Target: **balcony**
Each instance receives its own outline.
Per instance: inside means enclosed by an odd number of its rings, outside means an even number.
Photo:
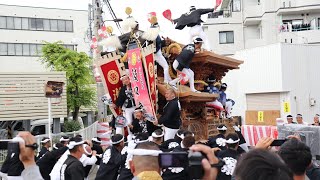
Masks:
[[[303,31],[316,30],[320,28],[318,27],[311,27],[311,25],[309,24],[300,24],[292,25],[288,24],[284,24],[280,26],[279,31],[282,32],[290,32]]]
[[[279,36],[279,38],[280,42],[284,42],[297,44],[301,44],[301,43],[305,44],[309,44],[320,43],[320,27],[313,27],[315,28],[308,27],[304,27],[306,28],[292,29],[292,31],[288,30],[284,30],[280,31]]]
[[[293,14],[310,13],[315,13],[319,12],[320,8],[320,4],[319,0],[282,0],[280,1],[279,2],[279,10],[277,11],[277,15],[286,15]]]

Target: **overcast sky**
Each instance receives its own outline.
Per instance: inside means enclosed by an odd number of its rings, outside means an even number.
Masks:
[[[183,13],[187,12],[192,4],[198,8],[213,8],[215,4],[215,0],[109,0],[115,13],[118,18],[126,18],[127,16],[124,11],[125,11],[125,7],[131,7],[133,11],[132,15],[139,21],[142,30],[149,26],[149,22],[147,20],[147,14],[150,12],[157,12],[158,21],[161,27],[161,35],[170,37],[178,41],[183,43],[187,43],[188,35],[188,28],[186,28],[182,31],[174,29],[174,25],[173,25],[167,20],[162,16],[162,12],[167,9],[170,9],[172,12],[172,18],[177,18]],[[88,3],[92,3],[92,0],[0,0],[0,4],[22,5],[27,6],[48,7],[55,8],[88,10]],[[106,13],[106,18],[111,18],[110,14]],[[206,15],[203,15],[202,20],[207,20]]]

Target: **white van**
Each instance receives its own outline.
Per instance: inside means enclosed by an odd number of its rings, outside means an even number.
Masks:
[[[36,135],[49,134],[49,124],[48,119],[40,119],[38,120],[31,120],[31,127],[30,131],[34,136]],[[64,120],[63,116],[62,118],[60,118],[61,131],[62,131]],[[51,131],[52,133],[53,126],[53,122],[51,119]]]

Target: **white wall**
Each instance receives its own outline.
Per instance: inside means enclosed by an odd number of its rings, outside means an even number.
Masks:
[[[76,39],[78,42],[77,48],[79,52],[82,51],[88,53],[89,49],[89,43],[84,42],[86,35],[86,31],[88,28],[88,12],[81,10],[68,10],[58,9],[42,8],[30,7],[14,6],[0,5],[0,16],[32,17],[39,18],[59,19],[68,20],[73,20],[73,28],[74,32],[57,32],[35,31],[14,30],[10,30],[0,29],[1,39],[0,37],[0,42],[11,43],[41,43],[44,41],[52,42],[59,41],[63,41],[64,44],[75,44],[74,40]],[[0,56],[0,60],[1,64],[0,69],[1,72],[17,72],[21,71],[28,72],[37,72],[46,71],[46,70],[37,59],[40,57],[30,57],[8,56]]]
[[[282,50],[282,60],[283,82],[283,86],[284,90],[290,91],[290,95],[292,114],[300,113],[303,114],[305,121],[309,122],[309,123],[313,122],[313,117],[316,113],[320,113],[320,94],[319,73],[320,62],[318,56],[320,49],[320,45],[308,45],[286,44],[282,44],[281,48]],[[315,106],[310,106],[309,98],[314,98],[316,102]]]
[[[243,29],[241,24],[216,24],[214,25],[210,25],[205,33],[207,33],[208,37],[209,38],[211,47],[215,53],[224,55],[228,55],[233,54],[238,50],[240,50],[244,48],[243,34]],[[219,32],[221,31],[234,31],[234,43],[228,44],[219,44]]]
[[[236,102],[232,115],[241,116],[245,119],[246,103],[246,93],[280,92],[281,114],[282,119],[289,114],[295,115],[299,113],[303,114],[305,121],[309,123],[313,123],[313,117],[316,113],[320,113],[320,87],[318,71],[320,64],[318,57],[320,50],[320,45],[286,44],[277,43],[270,45],[238,51],[233,57],[244,61],[239,70],[230,71],[222,81],[228,84],[227,94],[228,98],[234,99]],[[291,106],[291,113],[284,113],[283,104],[285,102],[289,102]],[[315,106],[310,106],[310,99],[312,98],[316,100]]]
[[[227,94],[228,98],[234,99],[236,102],[236,104],[233,111],[233,115],[241,116],[245,119],[246,101],[246,93],[252,93],[275,92],[281,92],[282,90],[281,57],[280,44],[273,44],[271,45],[238,51],[233,57],[240,60],[244,61],[239,70],[235,70],[231,71],[223,78],[223,82],[226,82],[228,85]]]

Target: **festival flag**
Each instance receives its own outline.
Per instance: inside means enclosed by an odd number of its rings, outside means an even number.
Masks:
[[[156,103],[157,105],[157,98],[156,83],[155,70],[154,53],[154,45],[150,45],[148,46],[142,50],[144,58],[143,59],[143,64],[146,71],[147,79],[147,83],[149,84],[148,88],[150,96],[152,106],[154,110],[154,112],[157,112]]]
[[[145,111],[146,119],[152,121],[155,119],[155,116],[153,107],[152,107],[150,98],[148,90],[148,86],[145,80],[145,78],[142,61],[140,48],[136,48],[127,51],[128,57],[128,61],[130,76],[131,84],[133,91],[135,101],[137,106],[142,106]]]
[[[122,83],[120,79],[122,73],[120,72],[123,66],[124,66],[122,62],[121,64],[120,61],[121,56],[114,53],[111,53],[106,56],[105,56],[96,62],[98,68],[100,72],[100,74],[106,93],[110,95],[111,99],[114,104],[115,102],[118,97],[119,92],[122,86]],[[115,109],[115,112],[113,108],[110,108],[114,116],[120,115],[120,108]]]

